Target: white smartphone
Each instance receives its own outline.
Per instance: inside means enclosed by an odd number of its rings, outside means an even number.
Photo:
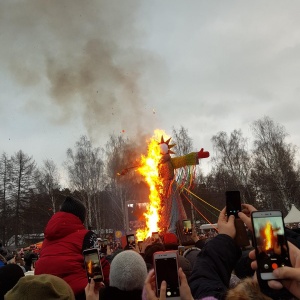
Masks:
[[[279,267],[286,266],[291,266],[287,241],[285,236],[283,216],[281,211],[275,210],[271,210],[269,211],[256,211],[252,212],[251,217],[253,229],[253,239],[258,267],[258,272],[262,280],[269,280],[276,279],[273,275],[273,270]]]
[[[156,289],[157,297],[160,297],[160,292],[161,283],[164,279],[167,284],[166,294],[166,298],[171,300],[180,300],[179,282],[178,269],[178,264],[177,251],[160,251],[153,254],[153,261],[155,273],[156,281]]]

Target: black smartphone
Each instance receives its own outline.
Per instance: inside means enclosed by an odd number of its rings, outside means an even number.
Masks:
[[[157,241],[159,240],[159,233],[157,232],[152,232],[152,240]]]
[[[180,245],[179,247],[178,245],[178,254],[182,256],[183,256],[184,250],[185,252],[185,247]]]
[[[273,270],[279,267],[286,266],[291,266],[287,241],[285,235],[284,224],[282,212],[277,210],[271,210],[269,211],[256,211],[252,212],[251,217],[253,229],[253,240],[256,253],[256,258],[258,267],[257,272],[262,280],[267,280],[276,279],[273,275]]]
[[[167,284],[166,294],[166,298],[174,300],[180,300],[179,283],[178,268],[178,264],[177,251],[160,251],[153,254],[153,263],[155,271],[156,285],[156,289],[157,297],[160,297],[160,292],[161,283],[164,279]]]
[[[38,259],[36,258],[32,258],[32,268],[35,269],[35,266]]]
[[[241,203],[240,192],[238,191],[227,191],[225,192],[226,198],[226,210],[227,216],[233,215],[236,217],[234,218],[239,218],[237,213],[241,211]]]
[[[135,237],[134,234],[128,234],[130,235],[126,235],[127,241],[127,245],[130,246],[135,247],[136,245],[135,241]]]
[[[88,279],[88,282],[90,282],[92,277],[96,283],[104,280],[104,278],[101,264],[99,256],[98,249],[96,248],[92,248],[83,251],[84,261],[84,263]]]
[[[191,235],[192,233],[192,225],[191,220],[187,219],[186,219],[182,221],[183,229],[183,233],[187,235]]]

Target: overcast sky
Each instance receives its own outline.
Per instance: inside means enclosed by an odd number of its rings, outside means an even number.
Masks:
[[[170,135],[173,128],[185,127],[193,140],[195,149],[205,148],[213,153],[211,137],[222,130],[229,134],[235,129],[241,129],[245,137],[251,138],[250,126],[252,122],[266,116],[285,127],[290,136],[288,141],[300,146],[299,120],[300,104],[299,98],[300,90],[300,1],[281,1],[277,0],[263,1],[221,0],[217,1],[185,0],[106,0],[53,0],[49,1],[31,0],[2,0],[0,4],[0,115],[0,151],[11,155],[20,150],[33,157],[39,165],[44,159],[51,159],[60,166],[66,158],[66,150],[73,147],[81,135],[86,134],[96,146],[104,146],[110,134],[122,134],[126,137],[137,139],[145,135],[151,137],[155,128],[163,129]]]

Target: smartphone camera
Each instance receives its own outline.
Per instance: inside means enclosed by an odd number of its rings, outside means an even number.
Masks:
[[[103,275],[102,268],[99,257],[98,250],[97,248],[91,248],[93,249],[88,249],[83,251],[85,267],[88,279],[88,282],[90,282],[92,278],[93,278],[95,282],[103,281],[104,279]]]
[[[136,247],[135,238],[134,234],[130,234],[126,236],[127,238],[127,245],[132,248],[135,248]]]
[[[183,227],[183,233],[186,235],[191,235],[192,233],[192,227],[191,220],[184,220],[182,221]]]
[[[153,262],[155,271],[156,285],[156,292],[158,297],[160,297],[160,291],[161,283],[164,279],[167,283],[166,294],[166,298],[174,300],[180,299],[179,282],[178,272],[177,251],[161,251],[153,253]]]
[[[238,191],[226,191],[225,195],[226,197],[226,211],[228,218],[230,215],[234,215],[236,217],[234,218],[239,218],[238,214],[241,210],[241,203],[240,192]]]
[[[183,256],[184,250],[185,252],[185,247],[183,246],[178,246],[178,254],[181,256]]]
[[[289,257],[288,246],[285,235],[283,218],[281,211],[254,211],[251,215],[252,223],[254,232],[253,239],[255,248],[258,267],[258,272],[262,280],[267,280],[276,279],[273,275],[273,270],[279,267],[286,266],[291,266]]]

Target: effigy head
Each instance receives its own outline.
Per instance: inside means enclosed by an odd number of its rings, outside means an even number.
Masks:
[[[173,154],[175,153],[171,150],[170,149],[176,145],[174,144],[169,144],[171,139],[170,137],[167,141],[164,141],[163,135],[161,138],[161,142],[159,144],[160,149],[160,153],[163,155],[168,154]]]

